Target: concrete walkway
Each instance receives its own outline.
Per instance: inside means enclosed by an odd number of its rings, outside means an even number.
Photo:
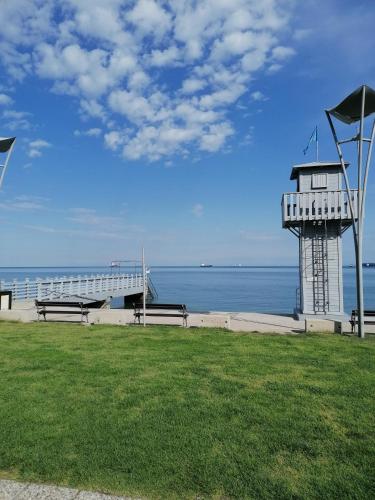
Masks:
[[[230,330],[240,332],[242,331],[247,332],[274,333],[282,334],[299,333],[303,333],[305,330],[305,321],[299,321],[290,316],[284,315],[280,315],[253,313],[246,313],[230,313]]]
[[[10,480],[0,480],[0,500],[121,500],[135,500],[134,497],[113,496],[100,493],[79,490],[69,488],[18,482]]]

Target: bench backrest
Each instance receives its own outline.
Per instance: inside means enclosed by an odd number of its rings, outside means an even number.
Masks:
[[[371,317],[375,317],[375,310],[364,310],[364,316]],[[357,317],[358,315],[358,311],[356,310],[352,310],[352,317]]]
[[[170,304],[150,303],[145,303],[146,309],[163,310],[173,310],[186,311],[186,305],[184,304]],[[135,303],[134,305],[134,309],[143,309],[143,304],[141,303]]]
[[[38,307],[44,307],[48,306],[57,307],[76,307],[83,308],[85,303],[81,302],[53,301],[41,301],[35,300],[35,305]]]

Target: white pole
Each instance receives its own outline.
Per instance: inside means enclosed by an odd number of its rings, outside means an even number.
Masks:
[[[142,249],[142,264],[143,284],[143,325],[145,328],[146,324],[146,272],[145,261],[145,257],[144,246]]]
[[[358,157],[358,194],[357,207],[358,213],[357,232],[358,238],[357,263],[357,284],[358,330],[358,335],[361,339],[365,337],[364,326],[364,307],[363,284],[363,257],[362,253],[363,235],[363,211],[362,198],[363,194],[362,175],[363,140],[364,122],[365,96],[365,88],[363,85],[362,90],[361,115],[360,122]]]

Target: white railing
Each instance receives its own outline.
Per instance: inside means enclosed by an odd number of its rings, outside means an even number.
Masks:
[[[282,199],[282,220],[284,226],[303,221],[330,220],[343,220],[348,222],[352,220],[348,195],[345,190],[340,190],[336,191],[321,191],[299,192],[284,193]],[[353,204],[355,220],[357,217],[357,200],[358,194],[357,190],[351,190],[351,197]]]
[[[13,300],[18,300],[55,298],[68,297],[74,295],[85,297],[88,296],[93,296],[106,293],[110,296],[122,295],[121,291],[132,289],[139,289],[143,287],[143,278],[142,274],[97,274],[99,275],[73,276],[68,277],[63,276],[48,278],[38,278],[34,280],[25,279],[24,281],[15,280],[8,282],[4,281],[0,281],[0,290],[6,290],[11,291]]]

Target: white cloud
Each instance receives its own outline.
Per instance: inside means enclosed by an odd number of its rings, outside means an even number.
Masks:
[[[227,138],[233,135],[234,131],[232,127],[228,122],[218,124],[210,125],[207,132],[201,137],[200,144],[200,149],[204,151],[214,152],[220,149],[224,144]]]
[[[293,39],[299,41],[300,41],[304,40],[312,35],[313,31],[313,30],[304,28],[306,29],[296,29],[294,33],[293,34]]]
[[[202,204],[198,203],[192,207],[191,211],[195,217],[199,218],[202,217],[202,216],[204,212],[204,207]]]
[[[259,102],[268,100],[268,98],[260,91],[255,91],[251,93],[251,97],[253,101],[255,101]]]
[[[135,123],[144,121],[142,120],[152,121],[154,116],[154,111],[148,99],[133,92],[129,92],[124,90],[116,90],[110,94],[108,102],[111,109],[115,112],[120,113],[126,116],[128,120]]]
[[[195,78],[189,78],[184,81],[182,85],[182,92],[186,94],[192,94],[202,89],[206,86],[206,83],[202,80]]]
[[[216,43],[213,49],[212,54],[212,58],[222,60],[233,55],[238,56],[243,54],[249,50],[256,48],[257,42],[257,38],[256,34],[251,31],[244,32],[240,31],[236,31],[224,36],[222,40]]]
[[[160,67],[167,66],[171,65],[176,62],[179,56],[179,52],[176,46],[172,46],[164,50],[153,50],[151,54],[150,63],[153,66]]]
[[[284,61],[295,55],[295,50],[290,47],[278,46],[272,49],[272,58],[278,61]]]
[[[178,154],[185,156],[195,150],[213,152],[222,149],[235,131],[228,117],[231,106],[242,96],[247,93],[256,74],[262,70],[272,74],[282,67],[295,52],[286,39],[292,1],[270,0],[259,2],[251,0],[134,0],[130,2],[121,0],[95,0],[14,0],[5,3],[0,12],[3,39],[0,43],[0,62],[13,79],[20,80],[30,73],[51,82],[51,91],[70,96],[79,102],[79,112],[83,120],[100,119],[105,146],[120,153],[126,159],[146,158],[151,161]],[[8,118],[8,128],[30,128],[27,116]],[[85,131],[78,131],[76,135],[100,136],[99,127],[89,128]],[[31,156],[39,156],[43,147],[30,150]],[[171,67],[178,68],[172,75]]]
[[[41,233],[50,234],[58,234],[65,235],[69,237],[98,240],[104,239],[105,240],[125,240],[134,238],[134,234],[130,234],[128,230],[121,232],[114,231],[98,230],[97,228],[89,229],[83,229],[61,228],[48,226],[34,225],[25,225],[24,228],[33,231]]]
[[[43,197],[33,196],[20,195],[13,198],[14,199],[9,199],[2,203],[0,203],[0,208],[4,210],[10,211],[23,212],[36,211],[46,209],[44,202],[49,200]]]
[[[3,93],[0,93],[0,106],[8,106],[12,104],[13,103],[13,99],[7,95]]]
[[[2,121],[4,126],[8,129],[13,131],[16,130],[26,130],[31,128],[31,124],[29,120],[31,113],[21,111],[11,110],[5,110],[2,115]]]
[[[273,74],[281,70],[283,65],[276,63],[270,65],[267,71],[269,74]]]
[[[106,133],[104,136],[105,143],[108,148],[114,151],[116,151],[120,145],[124,143],[123,135],[118,131],[113,131]]]
[[[51,147],[50,143],[42,139],[32,140],[28,145],[29,149],[28,151],[28,155],[30,158],[34,158],[41,157],[42,155],[42,151],[47,148]]]
[[[84,117],[99,118],[105,122],[107,118],[107,114],[105,110],[103,105],[98,102],[94,99],[87,100],[83,98],[80,102],[81,111]]]
[[[127,19],[132,22],[136,30],[149,34],[152,33],[155,35],[162,36],[171,26],[171,16],[160,4],[153,0],[138,0],[132,10],[128,14]]]
[[[66,219],[70,221],[79,224],[94,226],[102,226],[106,229],[113,228],[119,225],[121,221],[121,217],[105,216],[99,215],[95,209],[83,208],[70,208],[71,216]]]
[[[91,129],[80,131],[82,130],[76,130],[74,131],[74,135],[77,137],[83,136],[92,137],[99,137],[102,133],[102,129],[100,128],[89,128]]]

